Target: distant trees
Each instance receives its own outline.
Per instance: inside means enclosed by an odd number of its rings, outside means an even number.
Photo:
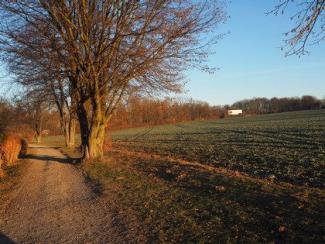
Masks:
[[[192,99],[185,100],[168,98],[164,99],[154,99],[146,97],[136,96],[132,96],[125,102],[120,104],[114,112],[110,125],[110,129],[115,129],[131,127],[172,123],[195,120],[207,120],[223,118],[227,116],[228,109],[242,109],[244,113],[253,115],[284,112],[325,108],[324,100],[320,100],[312,96],[306,95],[301,97],[281,98],[277,98],[275,97],[270,99],[264,98],[257,98],[241,100],[231,105],[219,106],[212,106],[205,102],[196,101]]]
[[[291,111],[318,109],[322,108],[322,101],[312,96],[305,95],[300,98],[299,97],[283,98],[277,98],[275,97],[270,99],[264,98],[256,98],[239,101],[233,104],[231,108],[243,109],[246,114],[258,114],[275,113]]]
[[[294,26],[286,33],[287,39],[285,40],[287,47],[286,55],[290,55],[295,54],[299,55],[307,53],[306,46],[308,40],[313,44],[317,43],[324,40],[325,36],[325,18],[324,14],[325,2],[324,0],[279,0],[279,3],[277,4],[272,12],[276,14],[276,15],[284,12],[288,8],[295,9],[295,13],[291,16],[291,20],[294,21]]]
[[[144,96],[132,95],[117,106],[107,129],[115,129],[173,123],[196,120],[210,120],[223,118],[227,116],[228,109],[242,109],[244,113],[253,115],[293,111],[325,108],[325,99],[321,100],[311,96],[284,98],[257,98],[241,100],[231,105],[219,106],[212,106],[205,102],[197,101],[190,99],[180,99],[174,98],[156,99]],[[40,135],[46,131],[51,135],[57,135],[62,134],[61,116],[55,111],[46,109],[43,105],[42,115],[37,115],[37,106],[33,107],[31,102],[10,102],[0,98],[0,142],[1,140],[1,135],[13,133],[22,135],[20,137],[33,136],[37,140],[37,135]],[[75,133],[80,133],[77,127]]]
[[[128,101],[119,105],[114,113],[109,127],[114,129],[121,128],[161,124],[195,120],[204,120],[220,118],[224,116],[224,110],[222,107],[212,106],[205,102],[195,101],[191,99],[185,100],[167,98],[162,100],[160,99],[152,99],[144,97],[132,96]]]
[[[121,99],[127,94],[135,90],[149,92],[160,92],[179,91],[182,85],[182,73],[188,66],[208,69],[202,64],[206,59],[208,52],[208,47],[216,41],[216,36],[210,35],[210,41],[202,35],[206,33],[213,33],[216,25],[225,20],[224,11],[219,1],[211,0],[185,1],[173,0],[102,0],[66,0],[52,1],[23,0],[19,1],[0,1],[1,16],[0,43],[5,60],[25,60],[19,64],[37,64],[35,71],[41,75],[37,81],[46,79],[48,85],[60,80],[75,105],[75,112],[78,118],[84,158],[94,158],[102,155],[105,129]],[[22,69],[24,75],[27,69]]]
[[[0,97],[0,140],[5,135],[15,135],[21,138],[27,139],[30,142],[33,138],[37,143],[41,142],[41,138],[44,133],[44,131],[49,130],[54,134],[57,134],[60,128],[59,124],[59,120],[56,111],[49,111],[47,101],[41,100],[34,98],[33,99],[24,97],[19,99],[12,99],[12,101],[6,100]]]

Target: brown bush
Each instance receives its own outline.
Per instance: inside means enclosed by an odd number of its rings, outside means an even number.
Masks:
[[[21,141],[19,137],[15,135],[9,135],[5,137],[0,147],[0,152],[1,158],[3,162],[2,164],[4,164],[7,166],[13,165],[17,160],[21,150]]]

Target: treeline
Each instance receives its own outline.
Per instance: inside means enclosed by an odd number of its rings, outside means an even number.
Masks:
[[[252,115],[293,111],[325,108],[325,101],[311,96],[296,97],[290,98],[274,98],[270,99],[264,98],[260,98],[246,99],[235,103],[231,105],[219,106],[212,106],[205,102],[188,99],[171,98],[159,99],[137,96],[131,96],[117,107],[113,114],[112,118],[107,125],[107,129],[116,129],[181,122],[185,121],[218,119],[226,117],[229,109],[242,109],[244,114],[248,115]],[[63,133],[59,115],[56,110],[45,106],[39,107],[39,103],[32,104],[21,101],[8,101],[4,99],[0,99],[0,142],[3,135],[17,134],[21,137],[40,142],[42,135],[58,135]],[[80,133],[77,126],[75,132]]]
[[[185,100],[173,98],[155,99],[144,97],[134,96],[128,99],[128,101],[121,104],[115,111],[111,121],[109,124],[109,128],[116,129],[132,127],[170,123],[175,123],[184,121],[201,120],[217,119],[226,117],[228,109],[242,109],[244,114],[248,115],[252,115],[283,112],[303,110],[318,109],[325,108],[325,101],[308,95],[300,97],[280,98],[273,98],[269,99],[265,98],[257,98],[241,100],[231,105],[219,106],[212,106],[205,102],[197,101],[190,99]]]
[[[247,99],[239,101],[235,103],[228,108],[233,109],[242,109],[245,114],[259,114],[276,113],[292,111],[305,110],[318,109],[325,108],[325,103],[324,99],[322,100],[315,98],[317,97],[306,95],[301,97],[293,97],[277,98],[275,97],[270,99],[264,98],[259,98]]]
[[[0,99],[0,143],[2,138],[3,140],[4,135],[15,133],[24,133],[23,137],[27,137],[27,134],[32,134],[32,130],[30,128],[30,118],[29,118],[27,110],[17,103],[12,103],[4,99]]]
[[[129,98],[127,102],[120,104],[114,113],[111,121],[109,127],[114,129],[140,126],[147,125],[154,125],[168,123],[173,123],[185,121],[216,119],[224,116],[225,112],[224,108],[220,106],[210,106],[207,102],[196,101],[192,99],[183,100],[179,99],[166,98],[162,100],[160,99],[152,99],[144,97],[134,96]]]

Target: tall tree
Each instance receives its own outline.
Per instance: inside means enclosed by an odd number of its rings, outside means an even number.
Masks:
[[[47,0],[31,1],[23,0],[15,2],[1,1],[3,21],[1,33],[3,45],[8,45],[20,48],[22,46],[32,49],[38,49],[41,58],[45,58],[49,64],[55,64],[55,69],[66,78],[67,84],[76,103],[76,108],[79,124],[84,158],[94,158],[102,155],[105,130],[115,108],[126,93],[133,89],[155,92],[180,91],[183,81],[182,72],[190,66],[208,69],[201,63],[206,60],[210,45],[215,43],[220,35],[213,35],[216,25],[226,19],[221,1],[209,0],[124,0],[61,0],[53,1]],[[19,37],[21,33],[34,33],[31,41]],[[203,34],[209,33],[209,38]]]

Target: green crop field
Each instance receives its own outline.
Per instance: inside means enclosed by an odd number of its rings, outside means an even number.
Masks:
[[[183,123],[172,125],[166,125],[149,128],[130,129],[113,132],[112,136],[115,146],[125,147],[129,150],[141,151],[174,157],[218,167],[222,167],[243,172],[255,177],[266,178],[272,177],[277,180],[300,185],[307,185],[315,187],[324,187],[325,145],[325,110],[316,110],[312,111],[305,111],[284,113],[250,117],[240,117],[211,121],[204,121]]]

